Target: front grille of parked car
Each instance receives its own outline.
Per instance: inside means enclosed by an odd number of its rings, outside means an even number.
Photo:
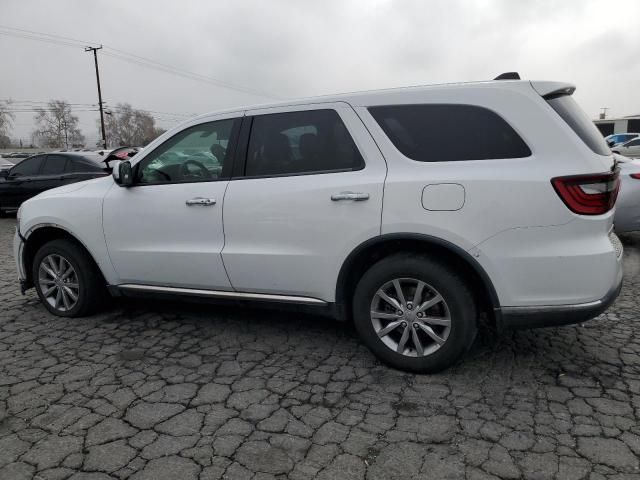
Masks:
[[[612,231],[609,234],[609,239],[611,243],[614,248],[616,255],[617,258],[620,258],[623,252],[623,247],[621,242],[616,234]]]

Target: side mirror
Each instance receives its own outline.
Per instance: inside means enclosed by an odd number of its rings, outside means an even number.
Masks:
[[[126,187],[133,185],[133,171],[131,163],[128,161],[118,161],[113,165],[112,174],[114,180],[119,186]]]

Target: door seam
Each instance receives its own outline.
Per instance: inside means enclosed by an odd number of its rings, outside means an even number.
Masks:
[[[221,205],[222,210],[221,215],[222,227],[223,245],[219,255],[220,255],[221,262],[223,267],[229,283],[233,291],[237,291],[232,282],[225,263],[223,253],[226,246],[226,237],[224,217],[225,211],[225,203],[226,195],[232,180],[230,179],[225,187],[225,189],[222,200],[222,207]]]

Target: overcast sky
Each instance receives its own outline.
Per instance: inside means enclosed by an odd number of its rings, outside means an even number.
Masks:
[[[73,1],[1,0],[0,25],[90,41],[253,91],[266,92],[276,97],[296,97],[368,89],[421,84],[491,79],[501,72],[517,70],[523,78],[570,81],[577,85],[576,98],[591,117],[596,117],[601,107],[609,107],[611,116],[640,114],[640,0],[550,0],[528,1],[502,0],[359,0],[180,1],[143,0]],[[0,35],[0,98],[21,101],[45,101],[55,98],[79,104],[97,103],[97,96],[93,58],[80,48]],[[99,53],[103,98],[109,106],[124,101],[142,109],[179,114],[201,113],[221,108],[274,101],[268,97],[180,77],[106,55],[112,50]],[[21,113],[16,116],[13,136],[28,139],[33,128],[33,113]],[[77,112],[88,143],[98,138],[95,112]],[[157,114],[161,127],[170,127],[181,117]]]

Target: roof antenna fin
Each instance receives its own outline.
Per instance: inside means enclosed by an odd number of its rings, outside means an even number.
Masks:
[[[494,80],[520,80],[521,78],[518,72],[506,72],[497,76]]]

